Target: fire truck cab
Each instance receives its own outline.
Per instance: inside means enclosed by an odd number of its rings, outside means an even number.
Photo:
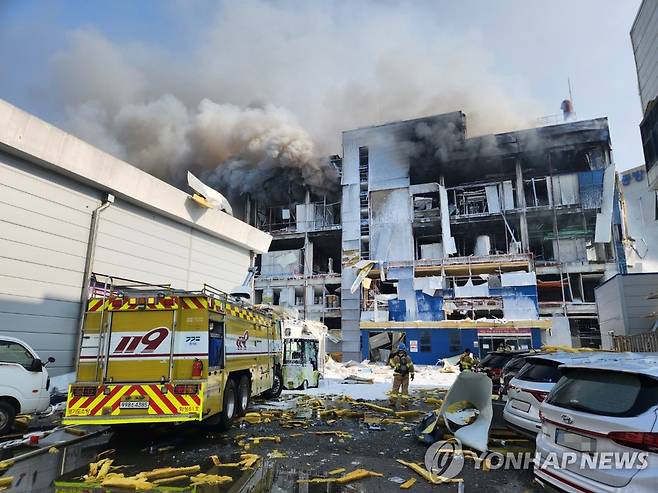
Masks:
[[[159,422],[205,421],[227,427],[233,418],[245,412],[253,396],[278,397],[283,387],[281,375],[281,323],[272,315],[207,285],[200,291],[184,291],[114,278],[107,283],[93,283],[93,294],[88,302],[75,383],[70,386],[64,424],[117,424]]]

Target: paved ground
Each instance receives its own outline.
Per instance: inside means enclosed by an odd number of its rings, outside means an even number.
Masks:
[[[230,492],[269,491],[330,492],[339,491],[399,491],[399,481],[415,477],[419,479],[410,491],[416,492],[435,491],[460,491],[457,484],[431,485],[412,471],[394,460],[401,459],[411,462],[422,462],[427,448],[413,437],[413,428],[418,418],[402,423],[381,425],[381,430],[369,429],[362,419],[346,417],[338,418],[328,415],[320,417],[322,411],[334,407],[359,410],[351,404],[332,401],[314,402],[308,401],[294,410],[285,410],[285,404],[271,422],[254,424],[243,423],[225,432],[212,431],[198,425],[146,429],[142,427],[129,429],[112,437],[109,444],[102,447],[116,449],[112,455],[116,464],[129,466],[123,472],[130,474],[156,467],[200,465],[203,472],[233,476],[234,480],[230,484],[196,491]],[[460,476],[464,479],[463,492],[535,492],[541,489],[533,483],[531,471],[476,470],[472,461],[467,461]],[[370,478],[346,485],[297,483],[299,479],[326,477],[329,471],[343,467],[349,470],[363,468],[383,474],[383,477]],[[215,467],[209,457],[217,454],[223,463],[238,460],[240,452],[255,453],[265,458],[258,467],[244,472],[234,468]],[[58,484],[74,486],[76,479],[87,470],[84,466],[58,479]],[[418,399],[408,407],[425,411],[433,407]],[[264,440],[257,444],[250,439],[267,436],[280,438],[280,442]],[[351,436],[317,435],[320,431],[343,432]],[[495,404],[496,414],[494,426],[499,426],[501,406]],[[386,415],[368,411],[369,416],[374,417]],[[285,455],[279,459],[268,456]]]

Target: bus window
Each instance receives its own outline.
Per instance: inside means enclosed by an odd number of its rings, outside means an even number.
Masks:
[[[209,326],[209,349],[208,364],[209,368],[224,368],[224,321],[210,321]]]
[[[318,344],[316,341],[306,340],[304,341],[305,355],[305,362],[313,366],[313,370],[318,370]]]
[[[303,364],[303,346],[301,341],[288,339],[285,342],[285,347],[284,362],[288,364]]]

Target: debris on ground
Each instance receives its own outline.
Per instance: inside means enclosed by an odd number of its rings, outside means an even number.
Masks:
[[[447,393],[439,415],[445,417],[445,423],[449,430],[466,446],[482,452],[486,451],[488,446],[489,430],[493,417],[493,410],[491,397],[492,391],[492,381],[486,374],[473,372],[461,372],[454,384]],[[453,418],[458,421],[472,418],[473,413],[472,409],[478,410],[475,418],[463,425],[454,422]],[[453,427],[449,426],[452,420]],[[454,430],[455,425],[460,427]],[[463,412],[468,408],[469,412]]]
[[[233,481],[233,478],[229,476],[222,476],[214,474],[208,474],[200,473],[190,478],[192,486],[203,485],[217,485]]]
[[[323,478],[301,479],[297,480],[298,483],[329,483],[346,484],[371,477],[383,477],[383,474],[368,470],[359,468],[345,475],[335,478]]]
[[[430,473],[425,467],[420,465],[416,463],[408,462],[401,459],[396,459],[397,462],[411,469],[419,475],[432,484],[453,483],[463,482],[463,479],[459,478],[448,478]]]
[[[8,477],[0,477],[0,491],[2,491],[6,490],[12,486],[14,477],[10,476],[6,476]]]
[[[410,489],[417,481],[417,479],[415,478],[411,478],[401,484],[400,487],[402,489]]]

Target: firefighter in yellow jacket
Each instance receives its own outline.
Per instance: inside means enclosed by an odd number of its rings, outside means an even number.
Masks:
[[[393,382],[393,386],[391,394],[391,400],[394,405],[397,397],[400,394],[404,396],[408,395],[409,379],[414,380],[414,367],[411,359],[406,350],[406,346],[404,343],[400,343],[396,352],[390,359],[389,363],[394,370]]]

